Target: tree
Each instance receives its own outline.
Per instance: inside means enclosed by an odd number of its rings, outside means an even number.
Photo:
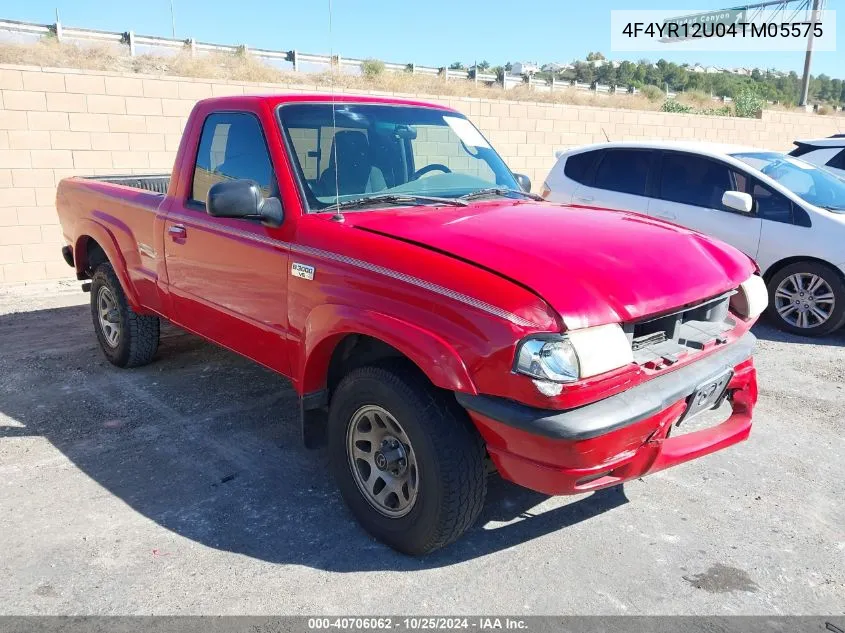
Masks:
[[[617,72],[611,63],[605,63],[596,70],[595,76],[598,83],[606,85],[617,85]]]
[[[591,64],[578,61],[574,64],[575,80],[582,83],[592,84],[595,79],[595,69]]]
[[[634,83],[640,85],[645,84],[647,71],[651,66],[651,62],[646,59],[642,59],[637,62],[636,68],[634,72]]]
[[[821,100],[828,100],[832,97],[831,88],[831,78],[824,74],[820,74],[816,80],[816,89],[817,97]]]
[[[590,52],[586,57],[586,61],[598,61],[606,59],[604,55],[600,52]]]
[[[457,61],[450,64],[449,69],[452,70],[464,70],[465,68],[464,64],[461,62]]]
[[[622,61],[618,69],[616,69],[617,79],[617,85],[628,87],[632,85],[634,80],[634,74],[636,70],[636,65],[629,61]]]
[[[479,64],[478,62],[476,68],[481,72],[485,72],[491,67],[490,63],[486,60],[482,60]]]
[[[659,67],[649,64],[645,71],[645,84],[654,85],[663,88],[663,74]]]
[[[663,78],[664,82],[669,84],[670,89],[676,91],[684,91],[689,83],[689,74],[687,70],[674,63],[667,63],[663,68]]]

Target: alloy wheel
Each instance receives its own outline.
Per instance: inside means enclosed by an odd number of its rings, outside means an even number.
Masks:
[[[817,327],[827,322],[832,316],[835,306],[835,296],[832,288],[821,276],[811,273],[795,273],[783,279],[775,291],[775,308],[780,317],[787,323],[795,327],[805,329]]]
[[[409,438],[394,416],[380,406],[366,405],[357,410],[350,421],[347,432],[347,452],[353,477],[359,489],[370,504],[380,513],[391,518],[398,518],[410,512],[417,498],[419,482],[419,473],[415,454]]]
[[[100,286],[97,297],[97,308],[100,327],[106,342],[110,347],[115,348],[119,343],[121,331],[118,304],[112,291],[106,286]]]

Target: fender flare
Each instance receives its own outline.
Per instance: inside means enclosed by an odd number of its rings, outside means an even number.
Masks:
[[[137,294],[128,274],[128,268],[114,233],[107,226],[90,219],[83,219],[77,225],[77,237],[74,246],[74,259],[78,277],[84,273],[84,269],[87,264],[87,239],[93,239],[101,246],[108,260],[111,264],[126,296],[128,304],[135,310],[139,310],[141,306]]]
[[[301,394],[308,394],[325,388],[329,365],[334,350],[342,339],[350,335],[366,335],[391,346],[409,358],[428,378],[435,386],[449,390],[477,394],[477,390],[463,361],[452,345],[434,333],[394,316],[363,308],[334,304],[324,304],[311,311],[305,323],[298,362],[293,365],[298,368],[295,382]]]

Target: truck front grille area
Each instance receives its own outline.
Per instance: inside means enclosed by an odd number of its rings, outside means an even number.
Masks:
[[[630,342],[635,362],[648,368],[656,369],[674,364],[687,355],[701,350],[709,343],[723,341],[725,333],[737,326],[729,311],[730,297],[735,293],[731,291],[695,306],[671,314],[622,325]]]

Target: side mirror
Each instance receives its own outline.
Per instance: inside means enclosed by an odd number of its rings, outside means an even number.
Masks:
[[[517,182],[523,191],[527,192],[531,192],[531,182],[527,175],[516,173],[514,175]]]
[[[735,191],[725,191],[722,197],[722,204],[726,207],[730,209],[744,213],[751,213],[753,206],[753,200],[751,195],[747,193]]]
[[[281,201],[275,197],[265,197],[257,183],[251,180],[240,179],[218,182],[209,189],[206,202],[206,209],[208,214],[215,217],[240,218],[259,218],[263,224],[276,228],[282,224],[284,217]]]

